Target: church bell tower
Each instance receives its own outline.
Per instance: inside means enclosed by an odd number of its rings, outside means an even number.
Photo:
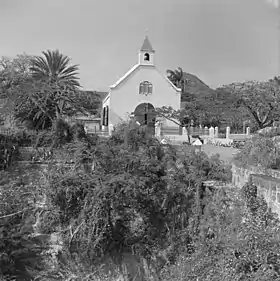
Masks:
[[[146,36],[143,43],[141,48],[139,52],[138,63],[141,65],[149,65],[154,66],[154,57],[155,51],[154,51],[148,38],[148,36]]]

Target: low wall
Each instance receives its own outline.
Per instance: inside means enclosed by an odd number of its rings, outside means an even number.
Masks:
[[[280,218],[280,171],[276,170],[265,170],[258,167],[248,166],[243,166],[237,162],[233,162],[232,165],[232,182],[236,187],[241,188],[251,179],[253,184],[257,186],[258,195],[263,195],[268,205],[273,212],[277,213]]]

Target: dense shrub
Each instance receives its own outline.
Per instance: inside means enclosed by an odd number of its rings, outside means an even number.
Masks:
[[[104,256],[118,257],[122,252],[133,252],[141,257],[149,259],[164,250],[167,263],[175,263],[180,253],[185,251],[192,252],[194,240],[191,234],[195,231],[201,212],[198,208],[202,208],[206,205],[199,202],[206,200],[208,192],[202,182],[207,179],[228,181],[230,177],[228,167],[224,167],[222,163],[217,156],[210,159],[204,154],[189,153],[183,162],[176,156],[176,150],[169,146],[163,146],[155,139],[145,134],[136,128],[132,128],[128,131],[127,146],[124,145],[124,138],[120,133],[117,139],[116,134],[106,141],[91,146],[85,142],[73,142],[63,148],[75,161],[74,169],[65,169],[65,167],[55,167],[49,171],[48,201],[53,205],[49,212],[44,214],[48,218],[43,226],[45,231],[55,225],[59,226],[63,229],[72,228],[71,232],[66,231],[63,236],[66,251],[70,251],[70,256],[77,255],[84,264],[98,264]],[[88,169],[76,169],[86,163],[94,164]],[[62,158],[67,159],[66,155]]]
[[[15,141],[16,142],[18,146],[23,147],[30,147],[34,145],[36,141],[37,137],[37,133],[36,131],[26,130],[21,130],[17,132],[12,136]]]
[[[235,159],[244,165],[248,165],[257,166],[261,167],[265,169],[280,169],[280,154],[279,145],[276,141],[269,137],[261,136],[254,136],[253,138],[249,139],[245,143],[244,147],[235,157]]]
[[[184,159],[184,163],[188,173],[192,175],[198,179],[202,181],[210,180],[219,181],[230,181],[232,176],[231,169],[231,164],[224,164],[222,160],[220,160],[220,156],[218,154],[208,157],[206,153],[202,152],[196,153],[193,151],[189,151],[189,155]]]
[[[261,136],[271,138],[276,136],[280,136],[280,127],[268,127],[263,129],[262,129],[258,131],[258,134]]]
[[[1,135],[0,133],[0,171],[9,168],[11,165],[13,160],[17,158],[18,154],[18,148],[17,143],[13,137],[11,136]]]
[[[50,165],[47,175],[47,186],[44,190],[48,207],[41,215],[40,231],[51,233],[59,229],[64,248],[58,256],[61,266],[50,270],[42,270],[40,280],[66,280],[70,277],[74,280],[89,280],[100,263],[108,256],[118,260],[124,252],[131,252],[137,256],[151,261],[154,257],[161,257],[163,269],[156,272],[165,280],[277,280],[280,268],[278,258],[280,246],[278,235],[280,224],[277,218],[271,213],[263,199],[257,197],[253,186],[249,183],[239,193],[223,188],[207,188],[203,182],[210,180],[228,182],[231,178],[230,166],[224,165],[217,154],[209,159],[206,154],[190,151],[184,155],[184,159],[180,159],[174,147],[161,145],[157,140],[136,127],[129,127],[126,140],[117,130],[109,140],[92,143],[85,137],[81,126],[77,126],[76,136],[53,150],[55,156],[64,161],[61,165]],[[15,201],[31,208],[31,212],[21,218],[32,218],[33,213],[32,205],[20,191],[26,192],[25,188],[19,189],[14,184],[12,188],[17,194],[8,193],[16,198],[18,193],[23,202]],[[40,267],[33,260],[37,253],[32,253],[31,265],[35,271]],[[30,225],[24,219],[24,225],[29,225],[26,229],[30,231]],[[19,249],[24,249],[24,245],[18,242]],[[70,158],[72,165],[64,165]],[[7,193],[3,202],[9,202]],[[29,187],[28,193],[37,191]],[[4,215],[16,210],[6,210]]]
[[[39,270],[43,269],[42,251],[43,251],[42,241],[38,240],[33,234],[33,225],[35,221],[34,217],[35,213],[34,197],[36,194],[36,185],[33,186],[30,184],[25,185],[23,179],[17,175],[14,179],[9,172],[0,172],[0,200],[1,204],[0,213],[0,275],[9,278],[14,277],[14,280],[33,280]]]
[[[35,141],[34,146],[35,148],[42,147],[49,147],[53,144],[54,138],[52,131],[48,130],[43,130],[39,132],[36,138],[36,143]]]
[[[271,213],[263,199],[256,197],[249,192],[252,186],[247,185],[239,195],[237,191],[233,193],[222,189],[209,199],[200,222],[200,231],[196,238],[195,248],[194,253],[190,254],[186,253],[181,255],[175,265],[167,267],[162,273],[162,279],[179,281],[188,280],[218,280],[247,280],[251,281],[272,280],[279,280],[280,274],[280,240],[278,234],[280,223],[275,214]],[[254,200],[254,207],[252,210],[252,203]]]

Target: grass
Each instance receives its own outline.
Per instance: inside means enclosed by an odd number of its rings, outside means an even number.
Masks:
[[[209,156],[216,154],[218,154],[220,155],[220,159],[226,163],[231,163],[234,157],[234,156],[239,150],[235,148],[227,147],[216,146],[208,144],[206,144],[202,146],[202,151],[203,151]]]

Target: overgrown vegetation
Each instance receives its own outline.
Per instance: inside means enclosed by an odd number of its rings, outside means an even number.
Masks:
[[[18,280],[93,280],[111,260],[123,275],[121,264],[133,260],[141,269],[129,268],[128,280],[134,280],[135,274],[149,275],[164,280],[253,280],[280,280],[280,259],[279,220],[269,209],[263,198],[257,197],[256,188],[251,182],[247,183],[240,192],[228,188],[231,177],[230,166],[224,164],[217,155],[210,158],[202,152],[187,151],[182,158],[172,146],[162,144],[144,129],[132,123],[120,125],[109,139],[104,140],[85,134],[83,124],[69,125],[64,119],[79,112],[96,112],[95,99],[80,95],[77,74],[77,65],[69,66],[70,60],[57,51],[53,52],[47,51],[40,57],[32,58],[25,56],[6,62],[0,78],[0,95],[8,98],[14,103],[13,115],[24,124],[25,128],[11,136],[0,136],[0,162],[2,170],[0,176],[0,277]],[[190,126],[192,122],[204,124],[219,124],[226,120],[225,113],[232,112],[232,94],[205,115],[205,107],[213,104],[216,91],[209,96],[197,97],[187,93],[189,83],[180,67],[178,71],[169,71],[170,79],[184,91],[185,110],[175,111],[168,106],[156,110],[155,117],[172,119],[181,126]],[[278,103],[272,103],[271,94],[268,103],[261,104],[267,86],[273,94],[279,95],[274,81],[262,84],[231,85],[227,90],[238,89],[238,99],[234,105],[238,109],[247,110],[259,128],[272,123],[277,116]],[[247,141],[243,150],[236,158],[244,164],[260,165],[265,168],[279,168],[279,159],[276,133],[260,135]],[[16,155],[18,146],[31,146],[38,150],[42,148],[47,150],[46,166],[34,166],[34,172],[28,166],[21,170],[13,160]],[[256,99],[248,91],[253,88],[259,91]],[[60,242],[59,248],[54,241],[55,235]],[[221,111],[213,113],[218,106]],[[213,180],[214,185],[206,185]]]
[[[244,165],[250,165],[259,167],[265,169],[279,169],[280,167],[279,141],[271,136],[272,132],[267,135],[258,135],[246,141],[244,147],[235,157],[235,159]]]

